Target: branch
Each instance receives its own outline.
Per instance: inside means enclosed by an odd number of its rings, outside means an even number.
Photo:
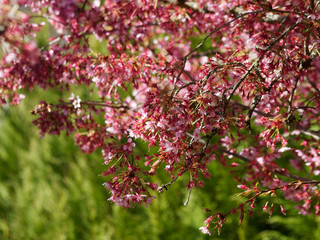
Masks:
[[[320,93],[320,91],[317,87],[315,83],[313,82],[307,77],[307,79],[311,86],[319,93]]]
[[[85,9],[86,3],[87,5],[88,0],[85,0],[81,8],[81,12],[83,12]]]
[[[178,174],[177,176],[176,176],[169,182],[165,184],[163,184],[159,187],[158,187],[157,191],[160,193],[161,193],[167,190],[167,186],[169,186],[174,182],[176,181],[179,176]]]
[[[289,188],[291,187],[295,189],[302,185],[319,185],[320,181],[295,181],[290,183],[276,187],[263,190],[260,189],[256,187],[252,189],[247,190],[240,194],[238,195],[250,195],[253,193],[255,194],[246,201],[238,205],[238,207],[233,209],[228,212],[224,214],[220,213],[218,213],[210,217],[210,221],[211,221],[216,218],[218,218],[219,219],[218,224],[220,222],[224,223],[227,216],[235,213],[239,210],[241,211],[240,216],[239,225],[242,221],[244,216],[244,206],[248,204],[249,203],[254,203],[256,198],[257,198],[262,195],[265,196],[271,194],[275,194],[277,190],[279,190],[285,188]],[[216,228],[218,228],[218,232],[219,232],[222,226],[222,225],[217,225]]]
[[[294,179],[294,180],[309,181],[316,181],[314,180],[296,175],[292,174],[288,172],[286,172],[281,169],[277,169],[273,172],[283,176]],[[221,147],[216,147],[217,150],[229,155],[233,155],[232,156],[237,158],[247,163],[252,163],[252,160],[239,154],[236,152],[232,152]],[[204,144],[207,143],[202,139],[199,140],[199,141]],[[192,136],[191,134],[187,133],[187,135]]]
[[[187,1],[185,0],[170,1],[168,0],[159,0],[165,3],[173,4],[178,6],[182,8],[193,10],[195,12],[211,13],[211,14],[216,12],[214,12],[209,10],[204,8],[205,9],[199,9],[192,6],[192,3],[185,2]]]
[[[232,65],[236,66],[240,66],[245,67],[244,64],[243,64],[239,62],[230,62],[232,63],[228,63],[222,64],[216,67],[207,74],[204,78],[200,80],[201,86],[199,91],[202,91],[203,87],[206,85],[207,81],[212,74],[216,72],[221,68],[224,68],[222,67]],[[173,97],[174,97],[184,88],[196,83],[192,78],[193,81],[186,84],[176,90]],[[190,79],[190,77],[188,75],[190,73],[186,72],[185,72]]]
[[[42,103],[38,105],[35,106],[34,110],[31,110],[31,114],[34,115],[36,115],[41,112],[50,112],[53,110],[51,109],[57,108],[61,106],[71,105],[74,103],[70,102],[61,102],[63,103],[55,104],[50,104]],[[81,106],[85,105],[90,106],[96,106],[113,108],[118,109],[129,109],[129,106],[123,105],[113,105],[107,104],[102,101],[84,101],[80,103]]]
[[[226,23],[209,33],[200,43],[184,57],[184,61],[185,63],[187,59],[202,46],[209,37],[223,28],[229,25],[235,21],[241,18],[251,14],[257,14],[263,12],[263,11],[259,10],[261,11],[256,11],[244,13],[238,16],[232,20]]]
[[[297,85],[298,82],[300,77],[298,76],[296,79],[295,83],[289,98],[289,103],[288,114],[291,115],[292,113],[292,104],[293,98]]]
[[[188,194],[186,202],[184,203],[185,207],[189,202],[191,194],[192,188],[192,186],[188,192]]]
[[[300,106],[295,108],[294,110],[298,109],[303,107],[304,109],[304,110],[299,119],[299,123],[300,122],[304,114],[306,108],[307,109],[309,108],[309,104],[315,99],[320,96],[320,93],[315,94],[313,97],[312,97],[308,99],[307,99],[302,103],[305,104],[307,102],[306,106],[301,106],[300,104]]]
[[[160,193],[161,193],[167,190],[167,186],[169,186],[174,182],[181,176],[186,172],[188,171],[188,168],[191,162],[192,158],[196,156],[197,155],[199,154],[195,154],[189,157],[191,158],[186,160],[186,164],[185,169],[184,169],[177,174],[171,181],[165,184],[163,184],[159,187],[158,187],[157,191]]]
[[[95,106],[99,106],[111,108],[116,108],[116,109],[118,108],[129,109],[129,106],[125,105],[113,105],[107,104],[102,101],[85,101],[80,103],[82,104],[80,105],[84,104],[82,105]]]
[[[253,109],[253,113],[254,112],[262,116],[269,117],[274,117],[273,115],[267,114],[261,111]],[[250,109],[250,107],[240,103],[231,101],[232,104],[236,105],[245,109],[251,110]]]
[[[229,25],[239,19],[248,15],[253,14],[257,14],[263,12],[263,11],[259,10],[261,11],[257,11],[249,12],[245,13],[238,16],[232,20],[224,24],[208,34],[206,36],[199,44],[186,55],[185,55],[183,59],[183,63],[180,71],[177,76],[174,80],[173,87],[171,95],[173,98],[175,86],[177,81],[180,77],[184,71],[185,66],[187,61],[189,57],[201,47],[209,37],[223,28]]]
[[[294,24],[292,25],[283,32],[276,38],[266,47],[265,48],[259,47],[257,46],[256,48],[261,50],[266,51],[270,50],[276,43],[284,37],[300,23],[301,23],[301,20],[299,20]]]
[[[301,130],[304,134],[312,137],[318,141],[320,140],[320,131],[315,131],[304,128],[300,126],[297,126],[297,129]]]
[[[310,0],[310,7],[313,11],[315,7],[314,0]]]
[[[273,172],[283,176],[294,179],[294,180],[309,181],[316,181],[311,179],[302,177],[297,175],[292,174],[288,172],[284,171],[283,170],[279,168]],[[224,149],[220,147],[217,147],[217,151],[218,150],[222,152],[237,158],[248,163],[250,163],[253,161],[237,153],[232,152]]]
[[[252,103],[251,107],[247,107],[249,108],[249,110],[246,117],[245,121],[250,133],[251,133],[251,127],[250,123],[252,116],[253,112],[255,112],[260,113],[258,114],[268,117],[272,117],[268,114],[266,114],[260,111],[256,111],[255,109],[260,102],[262,97],[262,95],[261,94],[257,94],[254,99],[253,103]],[[264,89],[265,92],[270,92],[270,91],[275,83],[277,82],[277,80],[273,80],[269,87]],[[265,82],[265,81],[261,75],[258,68],[255,68],[255,72],[262,81]]]
[[[240,85],[246,78],[250,73],[254,67],[258,65],[263,55],[262,55],[254,61],[249,68],[242,76],[239,81],[232,86],[232,91],[228,97],[227,99],[225,95],[226,91],[223,92],[222,99],[222,103],[223,107],[221,112],[220,115],[220,121],[225,118],[226,110],[229,103],[236,90],[237,90]]]
[[[196,53],[191,56],[194,58],[196,58],[204,56],[209,57],[211,54],[211,56],[217,54],[218,54],[222,53],[217,50],[210,50],[208,51]]]
[[[223,96],[222,98],[227,100],[222,102],[223,106],[223,109],[220,115],[220,120],[224,119],[226,112],[226,110],[231,99],[235,92],[243,81],[245,80],[248,75],[249,75],[253,68],[258,66],[260,61],[264,55],[265,54],[262,54],[254,61],[244,75],[242,75],[242,76],[238,82],[233,85],[232,90],[232,91],[228,97],[227,99],[225,96],[225,92],[227,91],[224,91]],[[302,21],[300,20],[297,21],[297,22],[288,28],[283,32],[266,47],[265,48],[257,47],[256,48],[266,51],[270,50],[276,43],[284,37]]]
[[[252,131],[251,128],[250,121],[253,113],[257,105],[260,103],[262,96],[263,95],[259,94],[255,96],[251,106],[249,109],[249,110],[245,119],[246,124],[249,130],[250,135]]]

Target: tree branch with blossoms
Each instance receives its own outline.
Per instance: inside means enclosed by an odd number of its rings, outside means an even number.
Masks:
[[[225,215],[218,212],[206,220],[206,226],[200,229],[205,233],[210,233],[209,226],[214,223],[219,232],[228,215],[240,212],[240,223],[243,219],[248,203],[252,205],[257,197],[265,197],[271,193],[282,192],[284,198],[296,203],[301,214],[318,213],[320,162],[319,137],[320,113],[320,36],[319,1],[206,1],[108,1],[71,0],[67,1],[4,1],[0,8],[0,40],[3,50],[0,55],[0,105],[15,105],[27,97],[27,92],[36,89],[56,89],[72,97],[65,99],[65,95],[50,104],[45,98],[30,112],[35,115],[34,124],[39,128],[41,135],[49,134],[56,135],[66,132],[86,154],[100,150],[106,170],[101,174],[105,179],[104,187],[111,193],[109,200],[122,207],[133,207],[138,204],[151,204],[155,192],[163,192],[188,172],[190,178],[185,182],[188,192],[185,206],[191,199],[191,191],[203,186],[215,173],[210,170],[212,161],[220,161],[220,168],[230,167],[235,181],[244,187],[244,195],[250,198]],[[37,42],[35,35],[40,34],[44,26],[49,26],[48,38],[45,43]],[[163,168],[168,175],[167,181],[156,183],[156,177]],[[84,89],[86,94],[74,96],[73,89]],[[149,150],[138,149],[141,144],[147,145]]]
[[[239,206],[224,214],[220,213],[219,212],[207,218],[205,222],[207,225],[204,227],[200,227],[200,230],[205,234],[211,235],[211,233],[208,229],[211,224],[215,224],[214,229],[217,229],[219,235],[222,227],[225,222],[228,215],[234,214],[240,211],[239,224],[240,226],[243,221],[244,217],[244,213],[246,212],[245,206],[250,204],[250,209],[246,211],[252,212],[252,210],[255,206],[255,202],[257,198],[261,196],[265,197],[269,195],[272,197],[276,197],[276,190],[282,189],[286,191],[292,188],[295,190],[302,188],[307,189],[307,191],[312,191],[310,185],[314,186],[320,184],[320,181],[311,181],[313,180],[303,182],[299,180],[299,181],[292,182],[278,187],[266,189],[263,190],[255,186],[252,190],[244,185],[240,185],[239,188],[246,190],[238,195],[247,197],[251,196],[250,198],[239,205]],[[269,215],[271,216],[273,213],[273,202],[269,209]],[[268,200],[263,208],[263,211],[268,211],[268,205],[269,201]],[[281,213],[286,215],[285,209],[280,204]],[[319,194],[317,190],[314,194],[318,196]],[[310,205],[309,201],[306,202]]]

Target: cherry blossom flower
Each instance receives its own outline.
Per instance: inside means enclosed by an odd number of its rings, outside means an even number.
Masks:
[[[209,234],[207,235],[211,236],[211,233],[208,229],[208,227],[200,227],[199,230],[204,234]]]
[[[75,97],[74,93],[72,93],[70,98],[69,99],[71,102],[72,100],[72,103],[75,109],[80,108],[81,106],[81,100],[79,96]]]

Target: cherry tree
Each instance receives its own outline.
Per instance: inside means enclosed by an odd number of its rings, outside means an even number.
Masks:
[[[207,234],[215,227],[219,233],[229,214],[239,214],[241,223],[245,214],[253,212],[257,197],[265,199],[264,211],[273,212],[273,196],[281,196],[295,203],[300,214],[319,214],[320,154],[319,142],[320,131],[320,0],[196,0],[192,1],[180,0],[67,0],[63,1],[49,0],[0,0],[0,39],[1,43],[0,86],[0,100],[2,105],[17,105],[24,97],[25,90],[57,88],[70,93],[70,98],[48,102],[44,99],[31,111],[35,116],[34,124],[40,129],[41,135],[66,133],[72,136],[84,153],[101,151],[106,170],[103,174],[106,180],[104,185],[111,193],[109,200],[123,207],[132,207],[137,204],[150,204],[156,192],[163,192],[184,175],[189,177],[186,187],[189,192],[188,203],[192,188],[201,187],[210,176],[208,165],[213,161],[219,161],[222,167],[231,167],[234,179],[247,200],[226,213],[222,213],[217,209],[211,209],[201,231]],[[83,85],[98,92],[87,99],[77,96],[70,90]],[[50,38],[46,45],[39,45],[35,38],[46,24],[50,26]],[[158,183],[153,180],[157,174],[163,168],[171,179],[165,183]],[[140,151],[137,144],[146,144],[157,151]],[[104,47],[103,53],[94,49],[92,39]],[[285,215],[285,206],[280,205],[279,210]]]

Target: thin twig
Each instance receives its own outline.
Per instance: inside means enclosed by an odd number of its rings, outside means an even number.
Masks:
[[[253,112],[257,113],[259,115],[266,117],[274,117],[274,116],[258,110],[254,109],[253,108]],[[236,105],[245,109],[248,109],[249,111],[250,107],[243,104],[237,102],[231,101],[232,104]]]
[[[302,106],[303,107],[305,107],[305,108],[302,114],[301,114],[298,122],[300,122],[305,112],[305,109],[308,109],[309,104],[315,99],[320,96],[320,94],[318,93],[316,94],[312,97],[304,101],[303,103],[304,105],[307,101],[307,104],[304,106]],[[300,105],[299,107],[294,108],[296,109],[300,108],[302,107]]]
[[[81,8],[81,12],[83,12],[88,1],[89,0],[85,0]]]
[[[258,197],[265,193],[273,193],[277,190],[279,190],[288,187],[292,187],[296,189],[298,187],[302,185],[319,185],[320,183],[320,181],[313,180],[309,181],[308,180],[304,181],[296,181],[273,188],[269,188],[264,190],[260,190],[259,188],[254,188],[255,194],[246,201],[240,204],[237,208],[234,208],[226,214],[218,213],[214,216],[225,219],[228,215],[235,213],[237,210],[241,209],[242,213],[245,205],[246,205],[249,203],[253,203],[257,197]]]
[[[193,187],[191,187],[188,192],[187,200],[185,201],[184,206],[186,206],[189,202],[191,194],[192,188]]]
[[[74,104],[71,102],[60,102],[62,103],[54,104],[40,104],[35,106],[34,110],[31,111],[31,114],[36,115],[41,112],[51,112],[53,108],[57,108],[61,106],[66,106]],[[96,106],[112,108],[119,109],[129,109],[129,106],[123,105],[113,105],[107,104],[101,101],[83,101],[79,103],[82,107],[83,105],[92,106]]]
[[[249,109],[249,110],[245,119],[246,124],[249,130],[250,135],[252,131],[251,129],[250,120],[251,122],[252,115],[257,105],[260,103],[262,96],[263,95],[259,94],[255,96],[251,106]]]
[[[189,57],[201,47],[206,41],[209,37],[223,28],[229,25],[239,19],[251,14],[257,14],[263,12],[261,9],[260,11],[256,11],[250,12],[245,13],[238,16],[232,20],[226,23],[214,30],[208,34],[206,36],[199,44],[186,55],[184,56],[182,66],[180,71],[177,76],[174,80],[173,87],[171,95],[172,98],[173,96],[176,83],[184,71],[185,66],[187,61]]]
[[[211,14],[216,12],[211,11],[207,9],[200,9],[196,8],[189,4],[185,2],[187,1],[182,0],[178,0],[176,5],[183,8],[193,10],[194,12],[198,12],[209,13]],[[163,0],[159,0],[165,3],[175,4],[174,3],[173,1]]]
[[[240,85],[246,78],[250,73],[254,67],[258,67],[260,61],[264,55],[265,54],[262,54],[254,61],[244,75],[242,75],[242,76],[238,82],[233,85],[232,90],[232,91],[229,96],[223,104],[223,106],[224,104],[222,113],[220,116],[221,119],[224,119],[226,112],[226,110],[231,99],[235,92],[238,88]],[[302,22],[299,20],[294,24],[292,25],[283,32],[266,47],[264,48],[257,48],[266,51],[270,50],[274,45],[284,37],[300,23]]]
[[[266,47],[264,48],[258,47],[256,48],[260,49],[264,51],[267,51],[271,49],[277,42],[283,38],[292,30],[300,23],[301,23],[301,20],[299,20],[294,24],[292,25],[283,32],[276,38]]]
[[[295,83],[290,95],[289,100],[289,104],[288,111],[289,115],[292,114],[292,106],[293,98],[297,85],[298,82],[300,78],[299,75],[296,79]]]
[[[230,94],[227,99],[225,95],[226,91],[224,91],[222,98],[222,102],[223,106],[222,110],[220,114],[220,119],[224,119],[226,114],[226,110],[231,99],[235,92],[238,88],[240,85],[246,78],[250,73],[254,67],[256,67],[259,63],[262,57],[262,55],[254,61],[249,68],[242,76],[239,81],[235,83],[232,87],[232,90]]]
[[[279,168],[273,172],[283,176],[291,178],[295,180],[308,181],[316,181],[308,178],[306,178],[292,174]],[[222,152],[237,158],[248,163],[250,163],[253,161],[235,152],[232,152],[224,149],[220,147],[217,147],[217,151],[218,150]]]
[[[314,0],[310,0],[310,7],[313,11],[315,7]]]
[[[306,77],[311,86],[319,93],[320,93],[320,91],[317,87],[315,83],[310,80],[309,77]]]
[[[159,187],[158,187],[157,191],[160,193],[162,193],[162,192],[167,190],[167,186],[170,186],[172,183],[176,181],[179,176],[178,174],[177,176],[176,176],[169,182],[165,184],[163,184]]]

